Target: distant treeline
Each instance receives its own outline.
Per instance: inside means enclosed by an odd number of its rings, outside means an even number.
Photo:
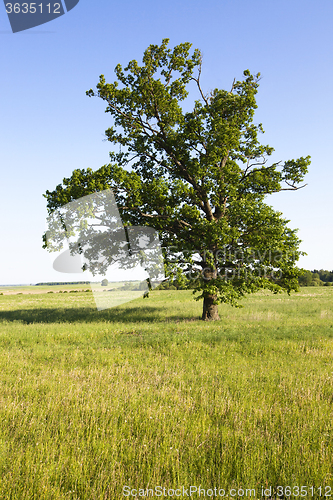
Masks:
[[[322,270],[314,270],[312,271],[306,270],[303,276],[299,277],[299,286],[333,286],[333,271],[331,271],[320,269]],[[179,279],[175,278],[167,281],[158,286],[158,289],[163,290],[171,290],[191,288],[191,282],[185,279]]]
[[[312,271],[306,270],[303,276],[299,277],[299,286],[333,286],[333,271],[330,271],[321,269]],[[180,277],[168,280],[159,285],[157,289],[163,290],[163,289],[167,290],[186,289],[191,288],[191,282],[185,278],[180,279]],[[34,286],[78,285],[90,284],[90,281],[78,281],[76,282],[50,282],[38,283]],[[137,290],[144,289],[146,285],[143,284],[138,288],[128,282],[117,290]]]
[[[299,278],[299,282],[300,286],[333,286],[333,271],[330,271],[321,269],[321,270],[306,271],[304,275]]]
[[[61,285],[59,286],[66,285],[77,285],[86,284],[90,284],[90,281],[79,281],[77,282],[48,282],[38,283],[34,285],[37,286],[52,286]]]

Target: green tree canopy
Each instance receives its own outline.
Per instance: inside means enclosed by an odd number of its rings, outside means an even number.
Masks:
[[[207,94],[203,91],[200,81],[202,58],[199,50],[191,51],[191,43],[183,43],[172,49],[168,48],[168,39],[164,39],[161,45],[150,45],[144,53],[142,65],[133,59],[124,69],[119,65],[115,68],[116,82],[106,83],[104,76],[100,76],[96,91],[89,89],[87,96],[97,96],[106,102],[106,110],[112,120],[112,125],[106,132],[107,138],[119,151],[110,153],[111,162],[96,171],[77,169],[51,192],[46,192],[49,213],[75,199],[97,191],[112,188],[124,224],[130,226],[150,226],[158,230],[169,270],[185,274],[194,281],[197,299],[204,298],[202,319],[218,319],[217,302],[223,302],[238,306],[238,298],[265,287],[275,292],[297,290],[299,271],[295,264],[301,254],[296,231],[287,227],[288,221],[264,202],[266,195],[286,190],[294,191],[300,188],[310,163],[310,156],[268,164],[274,148],[260,143],[258,135],[263,132],[262,125],[253,123],[260,74],[252,75],[249,70],[244,71],[244,78],[239,81],[234,80],[230,90],[215,89]],[[188,96],[191,86],[195,87],[198,97],[190,111],[184,111],[181,105]]]

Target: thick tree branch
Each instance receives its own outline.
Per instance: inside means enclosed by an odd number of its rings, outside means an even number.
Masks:
[[[303,188],[307,186],[308,185],[307,183],[301,186],[297,186],[290,184],[286,181],[284,181],[284,182],[291,187],[287,188],[282,188],[278,190],[281,191],[295,191]]]

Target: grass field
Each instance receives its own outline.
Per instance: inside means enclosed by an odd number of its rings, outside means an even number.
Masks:
[[[189,291],[154,291],[148,299],[139,299],[116,308],[97,312],[91,293],[42,293],[0,296],[0,465],[1,471],[0,500],[13,500],[100,500],[125,498],[123,489],[125,485],[135,489],[159,486],[170,489],[195,487],[226,489],[225,497],[231,488],[255,488],[256,494],[250,498],[263,498],[260,488],[274,486],[307,487],[307,495],[297,495],[297,489],[292,489],[290,498],[324,498],[324,493],[333,493],[333,287],[307,287],[289,297],[261,292],[243,301],[244,308],[239,310],[223,305],[219,307],[221,322],[207,323],[200,322],[201,304],[194,301]],[[272,498],[289,498],[289,489],[279,496],[272,494]],[[237,493],[232,498],[245,498]]]

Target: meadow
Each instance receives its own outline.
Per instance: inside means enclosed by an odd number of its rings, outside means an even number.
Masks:
[[[138,490],[158,486],[166,488],[163,498],[172,498],[166,490],[193,486],[225,490],[254,488],[257,494],[250,498],[263,498],[261,487],[291,487],[270,498],[328,498],[333,492],[333,287],[308,287],[290,296],[260,292],[244,300],[242,309],[219,305],[220,321],[209,323],[199,321],[202,304],[194,301],[190,291],[153,291],[148,299],[141,298],[113,309],[97,312],[91,292],[70,293],[68,285],[65,293],[58,293],[61,287],[39,290],[44,293],[32,294],[35,289],[14,290],[15,295],[0,295],[0,500],[100,500],[125,498],[123,486]],[[232,498],[246,498],[237,493]]]

